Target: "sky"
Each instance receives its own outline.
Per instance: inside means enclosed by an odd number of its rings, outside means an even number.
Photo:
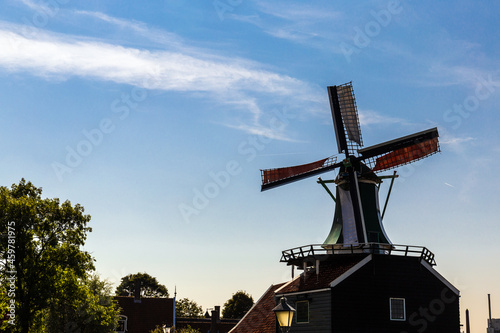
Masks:
[[[465,309],[469,309],[473,331],[485,331],[487,315],[487,293],[492,295],[493,317],[500,318],[500,249],[499,196],[500,118],[496,107],[500,101],[499,2],[453,1],[288,1],[234,0],[194,1],[139,1],[1,0],[0,23],[0,185],[9,186],[24,178],[43,188],[43,195],[79,203],[92,218],[85,249],[94,255],[98,274],[116,285],[127,274],[147,271],[179,298],[191,298],[205,309],[222,304],[240,289],[249,292],[256,301],[270,285],[290,279],[290,268],[280,261],[281,251],[303,245],[323,243],[330,230],[334,207],[332,199],[312,178],[260,193],[260,169],[297,165],[338,154],[326,87],[353,81],[365,147],[434,127],[439,130],[441,153],[399,169],[383,224],[392,243],[425,246],[436,255],[436,270],[461,291],[461,320],[465,323]],[[385,200],[387,182],[382,185],[381,201]],[[337,175],[333,172],[321,176],[331,180]]]

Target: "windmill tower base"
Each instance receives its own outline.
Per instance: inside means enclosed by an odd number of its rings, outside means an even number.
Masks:
[[[392,332],[396,333],[418,331],[441,333],[446,332],[460,332],[459,303],[459,291],[435,270],[434,254],[425,247],[379,243],[369,243],[348,247],[341,244],[329,247],[310,245],[283,251],[281,261],[302,270],[301,274],[276,291],[277,300],[283,296],[287,298],[289,304],[303,310],[297,316],[292,330],[299,332],[313,331],[336,332]]]
[[[286,297],[288,304],[296,309],[290,332],[392,333],[411,332],[442,333],[460,333],[459,300],[459,291],[434,269],[435,262],[432,253],[424,247],[394,245],[389,249],[378,247],[388,244],[364,244],[346,254],[346,248],[334,249],[326,249],[319,245],[310,245],[283,251],[281,261],[302,271],[288,282],[271,286],[247,314],[230,333],[256,332],[267,333],[277,333],[279,330],[276,325],[274,316],[268,314],[282,297]]]

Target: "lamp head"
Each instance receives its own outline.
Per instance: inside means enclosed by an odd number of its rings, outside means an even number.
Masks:
[[[285,297],[282,297],[279,304],[272,310],[275,314],[278,321],[279,326],[280,326],[283,332],[288,331],[291,325],[293,317],[293,315],[296,310],[287,303]]]

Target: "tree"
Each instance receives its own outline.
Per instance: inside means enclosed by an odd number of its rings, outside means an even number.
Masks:
[[[198,318],[203,316],[203,308],[194,301],[188,299],[188,298],[184,298],[177,301],[176,302],[175,307],[176,313],[176,317],[193,318]]]
[[[222,316],[225,318],[235,319],[239,319],[243,317],[249,309],[253,306],[254,302],[252,296],[244,291],[238,291],[225,303],[223,307]]]
[[[54,302],[50,302],[48,311],[46,312],[45,325],[47,332],[90,333],[107,333],[113,331],[118,325],[119,310],[118,306],[111,295],[111,284],[106,281],[101,281],[97,275],[93,275],[84,280],[75,278],[70,273],[60,279],[59,290],[61,295],[56,295]]]
[[[135,292],[135,282],[138,281],[140,282],[141,290],[141,296],[148,297],[169,297],[168,291],[166,287],[158,282],[155,277],[153,277],[146,273],[138,273],[136,274],[130,274],[122,278],[120,285],[116,288],[116,292],[115,292],[117,296],[133,296]]]
[[[61,202],[58,198],[50,199],[41,197],[42,189],[23,179],[17,184],[13,184],[10,189],[6,187],[0,187],[0,233],[1,237],[0,248],[0,277],[3,286],[8,286],[8,298],[15,303],[14,316],[9,317],[16,323],[7,328],[13,332],[27,333],[31,332],[40,332],[40,321],[54,299],[54,295],[61,295],[60,285],[62,276],[66,274],[77,280],[86,278],[88,272],[94,270],[93,259],[90,254],[81,249],[91,228],[86,226],[90,220],[90,215],[84,215],[84,208],[78,204],[73,207],[69,201]],[[36,322],[38,327],[33,327]]]

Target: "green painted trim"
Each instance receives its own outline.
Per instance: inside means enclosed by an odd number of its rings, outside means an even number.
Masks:
[[[321,184],[323,187],[331,197],[334,201],[335,202],[336,202],[336,198],[335,197],[327,186],[326,187],[325,181],[322,180],[321,177],[318,177],[318,179],[317,183]],[[334,182],[332,181],[326,181],[329,182]]]

